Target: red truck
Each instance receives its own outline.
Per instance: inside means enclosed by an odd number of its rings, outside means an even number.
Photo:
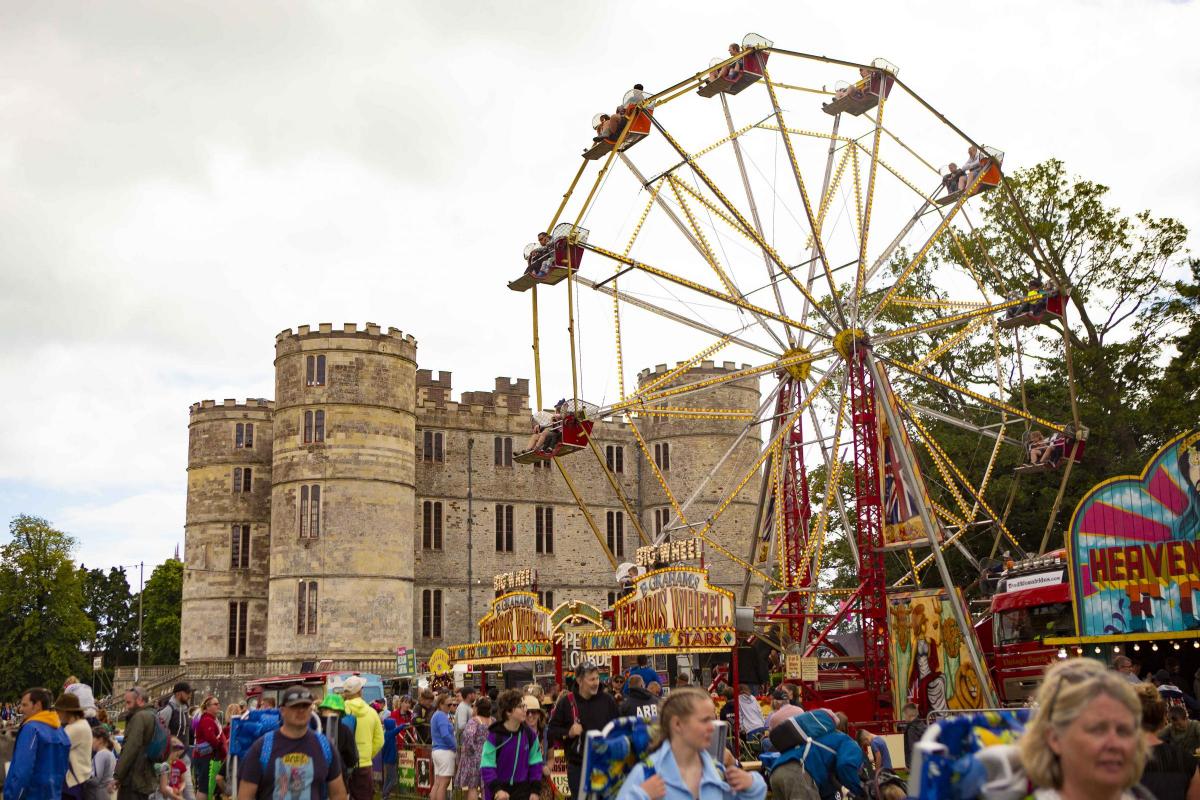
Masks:
[[[1042,556],[1011,563],[1000,573],[996,590],[990,601],[991,616],[976,627],[1002,706],[1021,706],[1036,692],[1046,665],[1059,657],[1059,646],[1043,644],[1045,637],[1074,636],[1075,631],[1065,550],[1057,550]]]

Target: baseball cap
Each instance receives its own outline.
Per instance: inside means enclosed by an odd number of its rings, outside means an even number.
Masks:
[[[343,686],[343,695],[352,695],[359,694],[365,686],[366,682],[361,676],[353,675],[345,679]]]
[[[773,699],[786,701],[791,699],[790,693],[782,687],[778,687],[772,692],[771,696]]]
[[[523,698],[523,703],[527,711],[536,711],[541,712],[542,708],[538,698],[532,695],[525,695]]]
[[[311,705],[314,701],[312,694],[306,687],[300,685],[296,685],[286,689],[283,693],[279,705],[282,707],[287,707],[295,705]]]
[[[186,682],[177,682],[172,690],[172,694],[176,694],[180,692],[192,693],[192,689],[190,685]]]

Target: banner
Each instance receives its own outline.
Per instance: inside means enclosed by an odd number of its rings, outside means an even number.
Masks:
[[[915,703],[923,719],[931,712],[959,709],[975,709],[984,707],[985,697],[982,681],[991,681],[990,675],[979,676],[972,663],[960,629],[951,609],[948,595],[944,589],[888,594],[888,612],[894,707],[897,711],[909,702]]]
[[[734,628],[734,597],[730,591],[709,585],[707,570],[688,567],[671,567],[650,572],[636,579],[632,591],[615,602],[612,609],[612,631],[591,633],[584,637],[584,650],[591,655],[609,655],[666,652],[678,654],[729,651],[737,642]]]
[[[548,659],[553,657],[551,611],[540,605],[536,593],[519,591],[502,595],[491,602],[491,609],[478,623],[480,642],[449,647],[449,660],[454,663],[463,662],[478,664],[500,664],[519,661]]]
[[[1154,455],[1140,475],[1118,476],[1096,486],[1078,503],[1066,538],[1078,635],[1093,636],[1200,631],[1196,597],[1200,584],[1200,432],[1190,432],[1176,437]]]
[[[414,750],[402,746],[398,751],[397,778],[399,789],[401,794],[414,792],[416,785],[416,760]]]

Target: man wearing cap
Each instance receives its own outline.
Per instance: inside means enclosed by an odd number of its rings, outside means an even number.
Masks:
[[[346,679],[343,685],[343,695],[346,713],[355,717],[355,741],[358,752],[358,764],[351,772],[351,781],[348,790],[352,800],[372,800],[374,792],[372,773],[372,759],[382,750],[384,742],[383,728],[380,716],[362,699],[362,691],[366,682],[361,676],[353,675]]]
[[[772,691],[771,698],[771,705],[772,711],[767,720],[767,724],[768,728],[773,728],[775,720],[780,711],[784,711],[787,716],[792,716],[803,712],[804,708],[794,705],[791,701],[791,693],[785,686],[781,686]]]
[[[572,798],[578,800],[584,741],[588,731],[599,731],[620,715],[612,694],[599,691],[600,682],[598,666],[590,662],[584,662],[576,669],[576,681],[574,689],[563,694],[555,707],[548,725],[548,738],[550,742],[563,741],[566,756],[568,779]]]
[[[61,796],[68,767],[70,744],[68,736],[62,729],[60,719],[52,708],[53,699],[47,688],[30,688],[22,695],[18,709],[23,721],[18,733],[3,789],[3,800],[55,800]]]
[[[174,685],[171,696],[163,707],[158,712],[158,716],[167,729],[169,735],[177,738],[184,747],[183,760],[187,768],[183,785],[183,800],[194,800],[192,760],[195,734],[189,712],[193,691],[187,682],[179,682]],[[207,782],[207,774],[203,778]]]
[[[252,745],[240,762],[238,800],[327,800],[345,800],[347,795],[342,776],[342,766],[338,751],[323,734],[310,729],[308,725],[314,704],[312,694],[304,686],[292,686],[285,690],[280,700],[282,725],[278,730],[267,733]]]

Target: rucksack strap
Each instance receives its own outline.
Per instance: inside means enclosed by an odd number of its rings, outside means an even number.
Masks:
[[[274,738],[274,730],[270,730],[263,736],[260,757],[260,764],[261,770],[264,776],[266,775],[270,762]]]

